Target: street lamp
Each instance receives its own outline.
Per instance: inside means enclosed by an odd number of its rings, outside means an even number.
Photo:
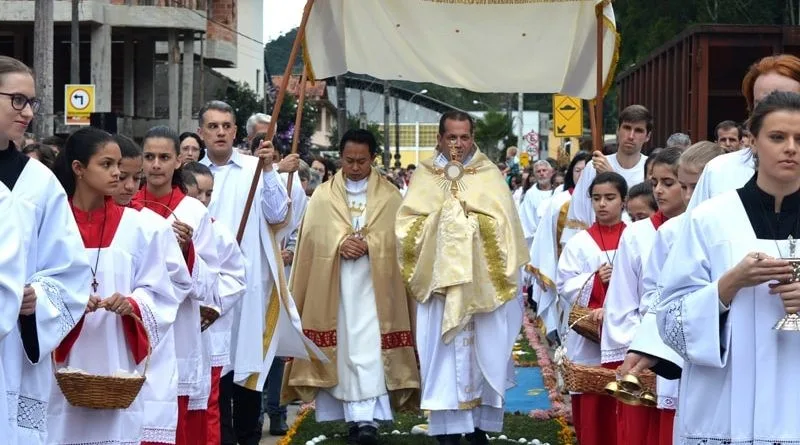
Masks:
[[[410,103],[414,101],[412,100],[418,95],[424,95],[429,92],[428,91],[427,89],[422,89],[422,90],[418,92],[411,96],[411,97],[409,100]]]

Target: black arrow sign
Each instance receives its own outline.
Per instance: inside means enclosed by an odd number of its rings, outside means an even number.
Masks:
[[[565,133],[566,125],[562,125],[564,126],[557,127],[557,134],[561,134]]]

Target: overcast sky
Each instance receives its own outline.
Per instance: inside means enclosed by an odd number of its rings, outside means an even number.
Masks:
[[[264,32],[263,41],[266,43],[272,40],[298,26],[301,20],[305,0],[264,0]]]

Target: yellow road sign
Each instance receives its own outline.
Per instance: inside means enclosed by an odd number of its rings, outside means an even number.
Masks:
[[[95,112],[95,85],[89,84],[83,85],[65,85],[65,125],[80,125],[85,126],[90,124],[91,113]]]
[[[579,137],[583,135],[583,119],[582,100],[576,97],[566,96],[558,94],[553,94],[553,133],[558,137]]]
[[[529,153],[525,152],[521,152],[519,156],[520,164],[522,168],[526,168],[530,163],[530,157]]]

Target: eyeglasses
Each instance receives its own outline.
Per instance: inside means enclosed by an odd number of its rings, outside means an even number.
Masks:
[[[15,93],[4,93],[0,92],[0,95],[7,96],[11,98],[11,105],[14,110],[19,111],[23,111],[28,104],[34,113],[38,112],[41,105],[41,100],[37,98],[29,98],[23,94]]]

